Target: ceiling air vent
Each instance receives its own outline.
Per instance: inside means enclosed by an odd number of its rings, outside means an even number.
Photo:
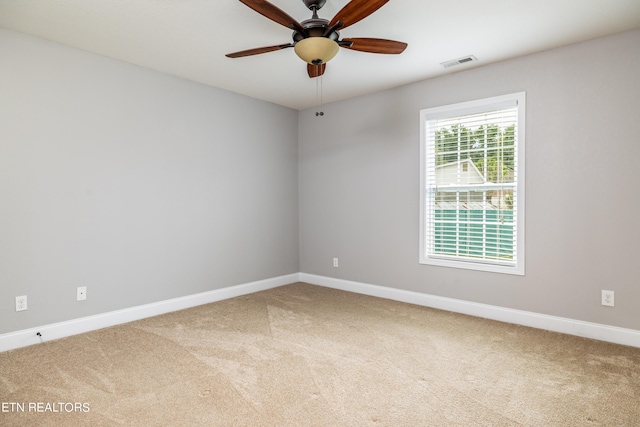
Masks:
[[[469,55],[464,57],[448,61],[441,63],[441,64],[444,68],[448,68],[460,65],[465,63],[477,61],[476,57],[472,55]]]

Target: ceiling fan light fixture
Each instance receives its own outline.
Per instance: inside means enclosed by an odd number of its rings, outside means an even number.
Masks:
[[[297,42],[294,47],[295,53],[304,61],[310,64],[323,64],[335,57],[339,50],[339,46],[338,43],[331,39],[324,37],[308,37]]]

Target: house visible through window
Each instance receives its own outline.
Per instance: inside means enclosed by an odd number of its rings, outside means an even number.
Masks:
[[[421,216],[420,263],[516,274],[524,274],[524,125],[525,93],[509,95],[423,110],[421,116]]]

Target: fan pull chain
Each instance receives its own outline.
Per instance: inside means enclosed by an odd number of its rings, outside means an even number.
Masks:
[[[316,116],[324,116],[323,108],[322,91],[322,75],[320,73],[322,65],[323,64],[316,64],[317,72],[317,74],[320,74],[316,79],[316,83],[317,95],[316,103],[319,111],[315,112]]]

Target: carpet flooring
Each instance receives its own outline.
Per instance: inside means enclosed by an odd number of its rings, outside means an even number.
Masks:
[[[575,337],[306,284],[298,283],[28,347],[0,353],[0,426],[458,426],[640,426],[640,349]]]

